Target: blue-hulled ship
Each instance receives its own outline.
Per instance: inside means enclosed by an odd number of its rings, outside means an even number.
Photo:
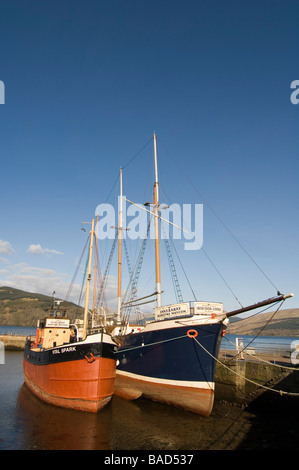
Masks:
[[[127,399],[133,400],[142,396],[155,401],[179,407],[209,417],[213,407],[215,387],[214,373],[221,342],[230,316],[273,303],[281,301],[288,297],[278,293],[275,297],[229,313],[223,311],[223,304],[219,302],[179,302],[175,304],[163,306],[161,286],[159,245],[159,189],[157,166],[156,135],[154,135],[155,174],[153,212],[155,228],[156,291],[155,293],[157,305],[154,320],[147,322],[145,326],[131,325],[125,321],[122,315],[125,306],[121,298],[121,255],[122,207],[119,212],[118,241],[118,323],[114,330],[119,346],[117,353],[117,367],[114,393]],[[142,299],[127,302],[131,305],[141,305],[135,302]],[[122,199],[122,179],[121,187],[120,202]]]

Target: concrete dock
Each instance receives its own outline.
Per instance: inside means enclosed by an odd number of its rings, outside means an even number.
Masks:
[[[270,390],[274,393],[282,395],[286,395],[290,394],[299,398],[299,369],[292,365],[290,361],[286,361],[282,360],[276,363],[263,359],[268,362],[262,362],[249,358],[245,360],[239,360],[235,359],[231,360],[221,360],[221,364],[217,363],[215,374],[215,395],[218,399],[239,404],[247,405],[264,393]]]
[[[4,345],[5,350],[10,351],[21,351],[25,349],[26,336],[5,335],[0,335],[0,340]]]

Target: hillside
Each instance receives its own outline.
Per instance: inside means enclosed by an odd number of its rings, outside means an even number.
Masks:
[[[53,302],[52,297],[36,293],[32,293],[9,287],[2,286],[0,289],[0,325],[29,326],[36,326],[37,320],[45,315],[45,310],[52,306]],[[292,336],[299,337],[299,308],[295,309],[288,309],[277,312],[269,325],[265,327],[266,323],[272,316],[274,312],[270,312],[252,316],[245,319],[232,318],[227,329],[227,334],[250,335],[255,335],[263,329],[261,334],[264,336]],[[72,321],[76,318],[82,318],[83,314],[82,309],[73,303],[68,302],[64,302],[64,306],[68,311],[69,317]]]
[[[32,293],[9,287],[2,286],[0,289],[0,325],[29,326],[36,326],[38,319],[45,316],[45,311],[53,305],[53,301],[52,297],[36,293]],[[82,309],[74,304],[69,302],[64,302],[63,305],[68,311],[69,318],[73,320],[82,316]]]
[[[255,335],[262,330],[261,336],[290,336],[299,337],[299,307],[294,309],[288,309],[282,310],[276,313],[270,323],[266,325],[273,315],[273,312],[264,313],[235,321],[230,323],[227,329],[227,334],[232,334]]]

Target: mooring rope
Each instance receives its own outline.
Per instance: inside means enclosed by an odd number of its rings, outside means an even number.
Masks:
[[[113,354],[116,354],[120,352],[126,352],[128,351],[137,349],[147,347],[156,345],[172,341],[184,338],[186,337],[186,335],[182,335],[182,336],[177,337],[153,343],[146,344],[142,344],[142,345],[130,348],[119,350],[121,351],[117,351]],[[135,333],[138,334],[140,333]]]
[[[255,357],[256,361],[258,361],[274,366],[287,369],[288,370],[295,371],[299,371],[299,368],[297,368],[289,366],[281,365],[267,361],[266,360],[259,357]],[[251,356],[246,350],[246,349],[248,346],[247,344],[241,351],[236,354],[233,358],[234,359],[240,355],[241,353],[245,353],[246,355]],[[226,341],[235,346],[235,344],[227,338],[225,336]]]
[[[187,336],[192,339],[211,357],[219,364],[234,374],[240,377],[246,381],[251,383],[258,387],[277,393],[281,395],[294,396],[299,396],[299,393],[289,392],[274,389],[265,385],[260,384],[240,374],[229,367],[213,355],[197,340],[195,336]],[[164,343],[181,339],[186,337],[186,334],[178,337],[172,338],[165,340],[147,344],[143,344],[130,348],[124,349],[115,353],[116,354],[121,352],[125,352],[146,347],[158,345]],[[293,370],[299,370],[294,368],[287,368]]]
[[[276,390],[270,387],[265,386],[245,377],[227,366],[223,363],[217,358],[212,355],[195,337],[192,337],[201,348],[217,362],[222,366],[225,368],[229,370],[236,375],[253,384],[257,386],[273,392],[275,392],[281,395],[295,396],[299,396],[299,393],[288,392],[279,390]]]

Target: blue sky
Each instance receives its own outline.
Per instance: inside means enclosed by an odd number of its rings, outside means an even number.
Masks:
[[[125,166],[141,149],[146,147],[124,170],[124,193],[135,202],[146,202],[152,197],[153,157],[152,144],[147,144],[156,130],[158,141],[159,170],[161,203],[165,194],[172,203],[204,204],[204,250],[187,252],[178,246],[185,269],[198,299],[223,301],[227,310],[238,307],[235,298],[206,256],[210,258],[243,305],[276,295],[275,288],[234,240],[225,228],[223,222],[246,249],[276,287],[283,292],[294,292],[295,298],[285,303],[285,308],[298,307],[298,201],[299,107],[291,103],[291,82],[299,78],[297,55],[299,5],[292,1],[170,1],[64,0],[60,1],[4,0],[0,4],[0,79],[5,85],[5,104],[0,106],[0,145],[1,167],[0,284],[48,294],[55,290],[63,297],[71,280],[85,242],[82,222],[93,218],[97,205],[107,201],[114,202],[118,189],[114,184],[121,166]],[[165,265],[164,298],[165,303],[175,302],[170,281],[166,275],[167,259],[162,256]],[[181,272],[179,272],[185,301],[193,298]],[[142,283],[152,282],[149,264],[142,274]],[[109,296],[115,296],[115,272],[111,271]],[[103,266],[109,249],[103,244],[101,254]]]

